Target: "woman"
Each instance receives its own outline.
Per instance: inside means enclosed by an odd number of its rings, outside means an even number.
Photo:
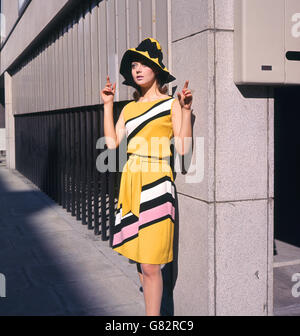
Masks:
[[[121,61],[120,72],[125,79],[123,84],[135,87],[134,100],[124,107],[115,126],[113,120],[113,101],[117,83],[111,84],[107,75],[107,84],[101,92],[101,96],[104,103],[104,132],[108,149],[114,149],[119,146],[126,133],[127,137],[127,152],[130,156],[123,168],[121,180],[112,248],[129,259],[134,260],[137,264],[144,295],[146,315],[159,316],[163,287],[161,266],[173,260],[173,240],[175,213],[175,187],[172,170],[167,159],[172,155],[170,149],[170,139],[174,137],[174,144],[177,151],[182,156],[190,150],[192,133],[191,118],[192,93],[188,88],[188,81],[186,81],[181,93],[177,93],[177,99],[173,98],[166,94],[167,88],[162,86],[176,79],[169,72],[162,62],[163,56],[159,42],[152,38],[146,38],[137,47],[126,51]]]

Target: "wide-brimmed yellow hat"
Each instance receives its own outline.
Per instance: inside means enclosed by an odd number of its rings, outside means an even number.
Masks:
[[[152,38],[146,38],[139,44],[137,48],[132,48],[127,50],[124,54],[122,58],[120,68],[120,72],[125,79],[123,82],[124,85],[132,86],[136,88],[137,86],[132,77],[131,70],[131,62],[135,60],[141,60],[146,61],[146,64],[154,66],[159,72],[159,76],[162,84],[168,83],[176,79],[175,77],[171,75],[169,71],[162,62],[163,58],[162,48],[157,40]]]

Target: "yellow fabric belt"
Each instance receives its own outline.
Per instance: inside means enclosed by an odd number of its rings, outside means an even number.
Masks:
[[[140,207],[140,200],[142,188],[142,173],[147,172],[151,173],[162,172],[170,172],[170,167],[168,159],[164,159],[156,157],[152,157],[142,156],[135,154],[131,154],[128,160],[123,168],[120,186],[119,196],[117,208],[122,204],[122,217],[131,211],[135,216],[139,217]],[[164,168],[166,170],[161,170]]]

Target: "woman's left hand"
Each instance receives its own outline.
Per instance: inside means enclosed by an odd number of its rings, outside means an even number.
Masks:
[[[190,89],[188,89],[188,85],[189,81],[187,79],[182,90],[182,93],[177,92],[178,99],[181,106],[181,108],[183,108],[187,110],[189,110],[191,109],[192,99],[192,94]]]

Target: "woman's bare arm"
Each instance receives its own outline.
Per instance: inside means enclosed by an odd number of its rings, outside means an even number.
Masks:
[[[125,127],[123,110],[122,110],[120,115],[116,124],[116,126],[114,126],[113,117],[113,108],[110,106],[104,105],[104,135],[106,138],[106,143],[108,148],[110,149],[114,149],[118,147],[124,137],[126,133],[126,129]]]
[[[176,151],[181,155],[184,155],[189,152],[192,140],[191,114],[191,109],[186,109],[182,107],[176,98],[173,103],[172,110],[172,119],[174,139],[174,143]]]
[[[173,131],[176,151],[181,155],[184,155],[189,152],[192,142],[192,135],[191,112],[192,96],[191,92],[188,88],[188,79],[185,83],[181,93],[177,92],[178,99],[175,99],[172,106],[172,117]]]
[[[113,102],[116,86],[115,82],[112,88],[109,80],[109,76],[107,76],[107,80],[106,84],[104,88],[101,92],[101,96],[104,103],[104,134],[107,146],[110,149],[114,149],[118,147],[122,140],[126,132],[125,124],[124,121],[123,110],[122,110],[115,127],[114,125],[113,114]]]

